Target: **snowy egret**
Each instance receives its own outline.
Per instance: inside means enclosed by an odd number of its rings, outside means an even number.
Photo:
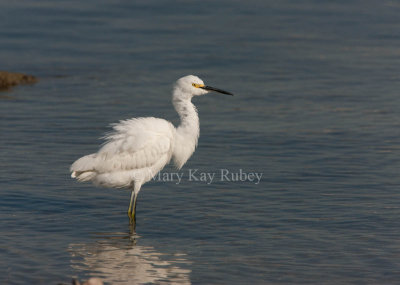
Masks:
[[[176,128],[168,121],[154,117],[136,118],[121,121],[112,125],[114,130],[104,137],[106,141],[98,152],[84,156],[74,162],[70,168],[71,176],[81,182],[92,181],[95,185],[113,188],[131,188],[131,197],[128,212],[131,224],[136,224],[136,213],[137,197],[142,185],[150,180],[173,159],[175,165],[179,170],[192,155],[197,145],[199,134],[199,119],[196,108],[191,101],[192,97],[203,95],[212,90],[223,94],[232,95],[232,93],[216,88],[205,85],[203,81],[196,76],[190,75],[178,79],[173,89],[172,102],[180,118],[180,125]]]

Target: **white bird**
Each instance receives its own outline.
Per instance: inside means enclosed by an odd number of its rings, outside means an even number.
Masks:
[[[163,119],[151,117],[128,119],[112,125],[113,130],[104,137],[105,143],[98,152],[84,156],[74,162],[70,168],[71,176],[81,182],[92,181],[95,185],[113,188],[130,188],[131,196],[128,214],[131,224],[136,225],[136,211],[137,197],[142,185],[150,180],[173,159],[175,165],[179,170],[192,155],[196,148],[199,136],[199,119],[196,108],[190,100],[195,96],[204,95],[210,91],[214,91],[229,95],[234,95],[226,91],[205,85],[203,81],[196,76],[190,75],[178,79],[173,89],[172,102],[180,118],[180,125],[176,128],[170,122]]]

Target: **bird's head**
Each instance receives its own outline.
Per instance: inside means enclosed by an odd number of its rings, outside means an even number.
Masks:
[[[203,95],[209,93],[207,92],[213,91],[228,95],[233,95],[232,93],[213,87],[205,85],[203,81],[199,77],[192,75],[188,75],[179,79],[178,79],[175,85],[175,89],[181,90],[182,94],[182,95],[186,95],[190,97]]]

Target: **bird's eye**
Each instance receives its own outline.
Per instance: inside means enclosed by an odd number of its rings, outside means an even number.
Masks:
[[[191,86],[196,87],[196,84],[194,83],[191,84],[193,85]]]

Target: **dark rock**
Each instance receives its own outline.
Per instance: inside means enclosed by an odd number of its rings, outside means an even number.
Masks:
[[[4,71],[0,71],[0,90],[6,90],[13,86],[23,84],[32,84],[38,82],[37,78],[31,75],[27,75],[25,74],[8,72]]]

